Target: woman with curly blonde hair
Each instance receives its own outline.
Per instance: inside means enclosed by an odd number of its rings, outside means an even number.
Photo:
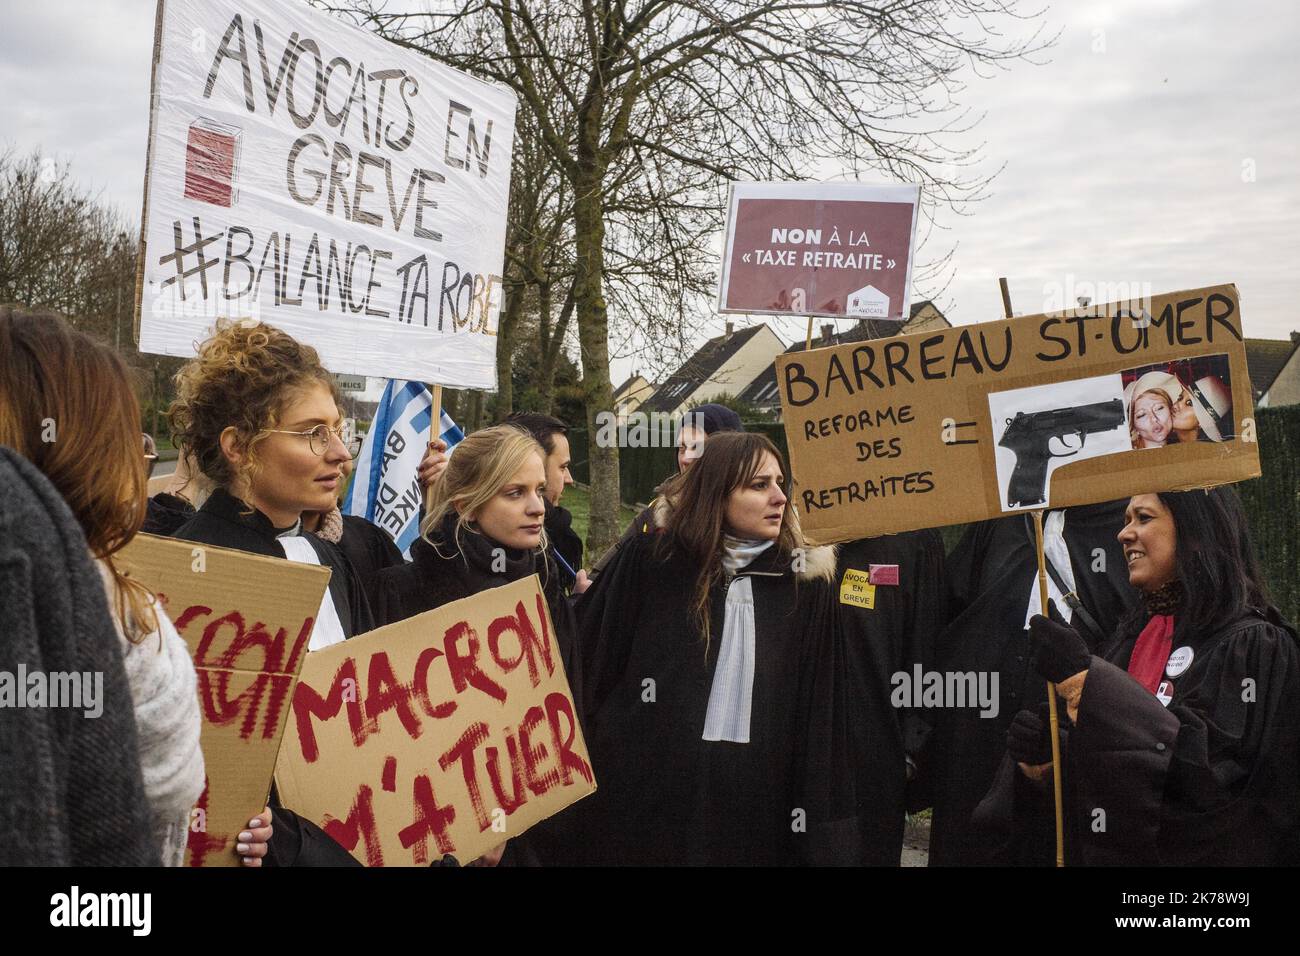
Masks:
[[[195,515],[175,532],[178,538],[329,567],[334,571],[309,643],[313,651],[373,628],[371,612],[354,569],[337,547],[302,529],[303,512],[328,512],[334,508],[351,455],[344,443],[336,386],[314,350],[274,327],[257,322],[224,322],[176,376],[177,396],[168,413],[175,441],[216,488]]]

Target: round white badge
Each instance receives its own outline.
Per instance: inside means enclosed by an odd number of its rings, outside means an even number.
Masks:
[[[1193,649],[1189,646],[1183,646],[1173,651],[1168,658],[1166,666],[1166,675],[1170,678],[1176,678],[1185,672],[1191,665],[1194,655]]]

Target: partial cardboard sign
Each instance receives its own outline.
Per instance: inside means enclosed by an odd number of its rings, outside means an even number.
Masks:
[[[1257,477],[1261,473],[1236,286],[1224,285],[1071,311],[1038,315],[777,356],[776,365],[794,482],[793,496],[806,538],[816,545],[992,518],[1015,511],[1096,503],[1148,492],[1206,487]]]
[[[450,853],[465,864],[595,790],[595,781],[543,592],[535,575],[308,654],[293,700],[294,721],[276,768],[277,791],[287,807],[316,822],[361,862],[371,866],[424,866]]]
[[[851,183],[733,183],[730,188],[718,311],[862,318],[903,321],[909,317],[912,261],[919,202],[919,186]]]
[[[332,372],[405,378],[459,387],[495,389],[495,336],[499,314],[515,105],[511,91],[460,72],[304,4],[277,0],[162,0],[157,25],[138,309],[142,352],[189,357],[219,317],[263,319],[316,348]]]
[[[141,533],[114,558],[119,567],[153,591],[188,645],[196,668],[203,723],[201,741],[206,773],[206,786],[192,814],[186,857],[186,866],[237,866],[237,834],[265,808],[281,738],[289,721],[293,689],[331,573],[327,568]]]

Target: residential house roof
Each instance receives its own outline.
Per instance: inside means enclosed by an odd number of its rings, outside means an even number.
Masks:
[[[666,380],[653,395],[642,404],[640,411],[670,413],[720,369],[737,352],[766,326],[760,323],[709,339],[694,355]]]
[[[1300,338],[1293,334],[1293,338],[1280,340],[1247,338],[1244,341],[1252,388],[1252,399],[1257,401],[1270,387],[1300,342]]]

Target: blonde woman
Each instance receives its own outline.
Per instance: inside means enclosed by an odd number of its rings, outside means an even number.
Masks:
[[[572,614],[562,586],[564,579],[548,553],[544,527],[546,480],[543,449],[525,429],[504,424],[475,432],[457,445],[444,470],[431,484],[432,506],[422,523],[422,537],[412,545],[410,563],[380,571],[376,613],[388,622],[402,620],[490,588],[501,586],[536,573],[546,596],[570,685],[576,697],[580,689],[580,671],[575,646]]]
[[[1143,375],[1125,389],[1131,440],[1135,449],[1164,447],[1169,441],[1173,422],[1173,410],[1176,398],[1181,391],[1176,379],[1164,372],[1152,371]]]

